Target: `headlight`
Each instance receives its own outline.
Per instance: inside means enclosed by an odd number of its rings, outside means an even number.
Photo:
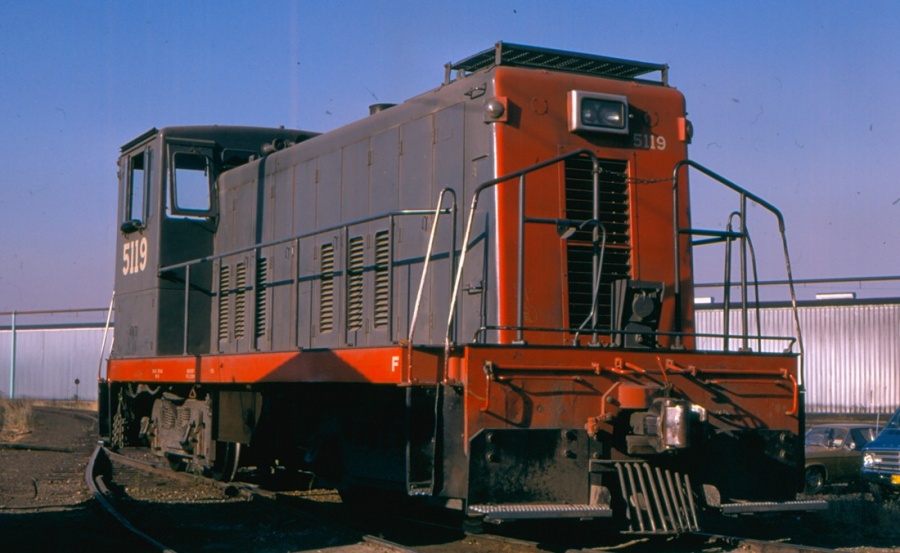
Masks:
[[[628,104],[627,97],[621,96],[572,90],[570,94],[569,103],[569,131],[594,131],[621,134],[628,134]]]
[[[584,125],[620,129],[624,127],[625,121],[625,107],[622,103],[590,98],[586,98],[582,100],[581,111],[581,120]]]
[[[662,421],[663,442],[667,448],[684,448],[688,446],[688,421],[685,411],[685,405],[680,403],[668,404],[663,408]]]
[[[863,467],[871,467],[875,462],[875,456],[870,453],[865,453],[863,456]]]

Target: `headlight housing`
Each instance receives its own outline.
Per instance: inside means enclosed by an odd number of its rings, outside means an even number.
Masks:
[[[863,467],[866,468],[873,466],[875,462],[875,456],[871,453],[864,453],[863,458]]]
[[[572,90],[569,97],[569,131],[585,131],[621,134],[628,134],[628,102],[627,97],[623,96]]]

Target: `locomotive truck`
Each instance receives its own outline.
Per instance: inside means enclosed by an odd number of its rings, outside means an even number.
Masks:
[[[500,42],[492,48],[446,66],[440,86],[397,105],[373,105],[367,117],[329,132],[226,126],[169,127],[149,130],[120,148],[114,345],[100,384],[101,435],[112,447],[147,446],[174,466],[229,480],[242,469],[311,473],[348,496],[378,489],[458,511],[476,521],[562,518],[597,519],[635,533],[676,533],[698,529],[698,513],[744,513],[811,509],[815,502],[796,500],[803,483],[804,400],[798,323],[793,336],[761,336],[751,328],[755,258],[746,223],[748,203],[778,224],[789,284],[792,280],[781,212],[763,200],[687,157],[692,131],[682,94],[668,83],[668,66]],[[700,336],[694,327],[693,249],[708,243],[724,245],[727,280],[724,334]],[[737,205],[725,230],[692,229],[688,172],[733,192]]]

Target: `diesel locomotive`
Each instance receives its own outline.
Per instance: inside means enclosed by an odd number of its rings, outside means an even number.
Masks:
[[[803,485],[804,398],[799,323],[790,336],[760,336],[752,327],[755,254],[746,224],[750,204],[779,230],[792,302],[792,323],[798,323],[782,216],[772,205],[687,157],[692,131],[682,94],[668,83],[668,66],[500,42],[492,48],[446,66],[440,86],[397,105],[373,105],[366,117],[330,132],[227,126],[155,127],[122,146],[118,169],[118,224],[114,343],[100,386],[101,435],[112,447],[147,446],[174,466],[229,480],[243,468],[308,474],[349,496],[371,490],[396,493],[487,521],[564,518],[599,519],[633,533],[677,533],[698,529],[698,514],[817,509],[797,496]],[[723,245],[728,278],[722,335],[699,335],[694,325],[693,251],[706,243]],[[692,229],[688,173],[734,193],[736,206],[723,230]]]

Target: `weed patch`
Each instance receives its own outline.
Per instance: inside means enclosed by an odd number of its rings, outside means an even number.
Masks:
[[[34,426],[34,413],[31,401],[19,400],[0,399],[0,442],[11,442],[31,432]]]

